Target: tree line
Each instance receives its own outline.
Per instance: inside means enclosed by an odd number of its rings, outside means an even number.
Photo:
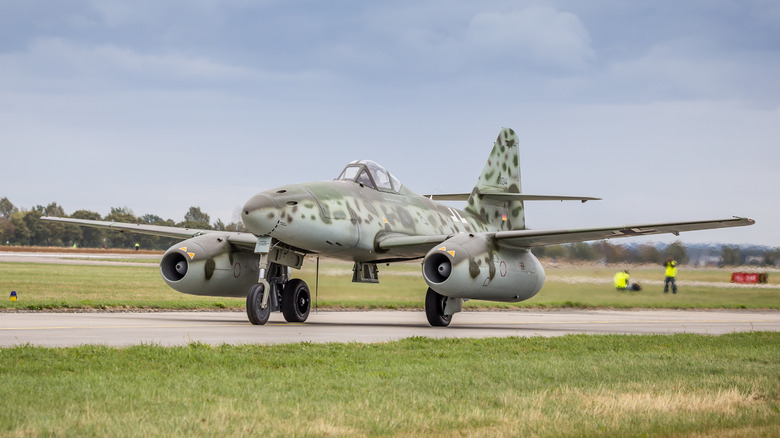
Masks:
[[[131,233],[120,233],[114,231],[41,221],[40,216],[51,216],[132,223],[230,231],[244,231],[243,224],[234,222],[225,225],[219,218],[212,224],[209,215],[196,206],[190,207],[181,223],[152,214],[137,216],[127,207],[112,207],[109,214],[104,216],[90,210],[78,210],[69,216],[55,201],[46,206],[38,205],[29,210],[19,209],[5,197],[0,200],[0,244],[19,246],[73,246],[89,248],[133,248],[137,242],[141,248],[163,250],[175,244],[177,239]],[[652,244],[634,245],[613,244],[607,241],[596,241],[539,247],[532,249],[536,256],[565,260],[598,261],[608,263],[661,263],[670,257],[682,264],[692,262],[733,266],[749,264],[764,266],[774,266],[780,262],[780,249],[755,248],[726,245],[709,251],[705,256],[693,246],[687,246],[678,241],[661,248]]]
[[[680,240],[664,246],[651,244],[631,245],[612,244],[607,240],[588,243],[583,242],[534,248],[533,253],[538,256],[573,261],[597,261],[607,263],[639,263],[660,264],[671,258],[682,264],[687,264],[691,263],[703,265],[732,266],[753,265],[766,267],[777,266],[780,262],[780,248],[773,248],[750,246],[728,245],[717,246],[709,245],[685,245]]]
[[[178,222],[151,214],[136,216],[128,207],[112,207],[109,214],[105,216],[93,211],[79,210],[70,215],[66,214],[63,208],[54,201],[46,206],[38,205],[29,210],[17,208],[6,196],[0,199],[0,244],[16,246],[38,246],[100,248],[133,248],[137,242],[142,249],[167,249],[178,241],[177,239],[132,233],[122,233],[114,231],[44,221],[40,220],[40,216],[50,216],[131,223],[230,231],[243,231],[243,224],[237,223],[224,224],[220,218],[212,224],[209,215],[196,206],[191,207],[184,216],[184,221]]]

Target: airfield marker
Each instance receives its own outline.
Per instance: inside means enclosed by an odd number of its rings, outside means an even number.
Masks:
[[[10,296],[10,301],[17,301],[17,295],[16,291],[11,291]]]

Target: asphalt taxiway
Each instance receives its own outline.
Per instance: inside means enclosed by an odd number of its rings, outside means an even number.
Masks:
[[[213,345],[226,344],[269,344],[311,342],[383,342],[416,336],[435,338],[560,336],[568,334],[661,334],[690,333],[714,335],[741,331],[780,331],[780,311],[764,311],[595,310],[555,310],[551,311],[487,311],[465,312],[456,314],[450,327],[429,327],[423,311],[313,311],[306,323],[286,323],[280,313],[274,313],[265,326],[251,326],[243,312],[201,312],[55,313],[41,312],[19,313],[0,313],[0,347],[29,344],[39,346],[61,347],[88,344],[119,346],[150,344],[169,346],[199,342]]]

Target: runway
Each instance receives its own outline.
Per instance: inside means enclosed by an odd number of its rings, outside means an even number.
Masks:
[[[62,347],[89,344],[120,346],[147,344],[170,346],[199,342],[212,345],[229,344],[271,344],[309,342],[385,342],[415,336],[435,338],[560,336],[570,334],[659,334],[690,333],[716,335],[725,333],[749,331],[780,331],[780,311],[704,311],[648,310],[614,311],[608,310],[555,310],[551,311],[489,311],[465,312],[456,314],[450,327],[429,327],[423,311],[321,311],[311,314],[307,322],[302,324],[287,324],[280,313],[272,314],[269,323],[264,326],[251,326],[243,312],[215,312],[43,313],[0,313],[0,348],[27,344],[39,346]]]

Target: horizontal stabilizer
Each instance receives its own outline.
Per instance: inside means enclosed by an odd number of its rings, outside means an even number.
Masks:
[[[517,193],[479,193],[478,196],[489,199],[496,199],[508,201],[577,201],[586,202],[590,200],[601,200],[601,198],[593,197],[571,196],[545,195],[536,195]],[[438,201],[467,201],[471,194],[437,194],[425,195],[426,198]]]

